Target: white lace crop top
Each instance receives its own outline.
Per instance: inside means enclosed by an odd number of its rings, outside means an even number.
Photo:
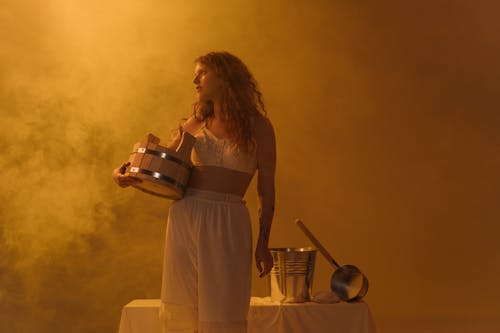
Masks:
[[[227,140],[218,138],[203,124],[200,130],[195,135],[196,140],[191,155],[191,160],[194,166],[217,166],[238,171],[247,173],[253,175],[257,168],[257,161],[255,148],[252,153],[248,154],[239,151],[237,147]]]

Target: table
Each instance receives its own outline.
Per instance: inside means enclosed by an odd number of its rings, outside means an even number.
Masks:
[[[270,297],[252,297],[248,317],[248,333],[375,333],[376,331],[371,313],[367,304],[363,302],[351,303],[320,304],[311,302],[288,304],[282,304],[271,301]],[[161,327],[158,316],[160,300],[156,299],[137,299],[130,302],[123,307],[119,329],[119,333],[161,333]]]

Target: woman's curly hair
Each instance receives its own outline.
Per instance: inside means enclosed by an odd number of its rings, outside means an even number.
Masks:
[[[267,115],[260,90],[256,81],[246,65],[237,57],[227,52],[211,52],[195,59],[195,63],[200,63],[206,66],[214,72],[223,82],[222,92],[221,111],[223,119],[227,124],[229,133],[233,136],[234,143],[246,153],[252,152],[255,148],[255,143],[253,137],[253,124],[256,117]],[[199,101],[194,103],[193,110],[194,117],[199,121],[207,121],[214,117],[214,109],[212,101],[204,102]]]

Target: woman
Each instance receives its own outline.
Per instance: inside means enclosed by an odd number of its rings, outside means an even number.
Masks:
[[[250,219],[243,197],[254,174],[258,170],[259,221],[260,230],[255,252],[256,264],[262,278],[272,269],[272,259],[268,247],[269,236],[274,210],[275,143],[274,130],[268,118],[255,79],[241,60],[228,52],[212,52],[196,59],[194,82],[198,97],[192,116],[181,126],[178,135],[168,147],[175,148],[179,143],[183,130],[197,137],[191,157],[194,166],[184,198],[173,203],[170,207],[166,238],[160,315],[165,332],[234,333],[246,332],[246,318],[249,306],[251,283],[251,251],[252,241]],[[122,187],[131,185],[138,180],[125,174],[126,164],[114,170],[114,180]]]

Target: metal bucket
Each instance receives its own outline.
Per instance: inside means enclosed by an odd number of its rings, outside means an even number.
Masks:
[[[316,249],[309,247],[303,248],[269,248],[273,259],[273,267],[270,274],[270,278],[271,300],[283,303],[299,303],[309,301],[312,290],[312,285],[316,253]]]

